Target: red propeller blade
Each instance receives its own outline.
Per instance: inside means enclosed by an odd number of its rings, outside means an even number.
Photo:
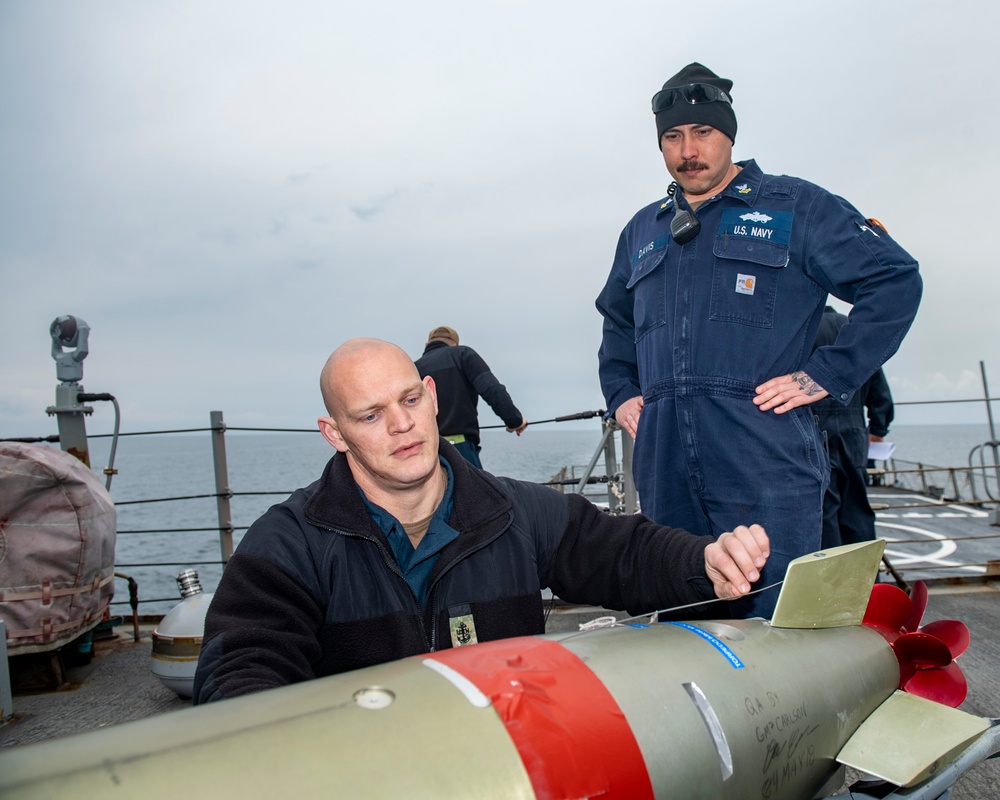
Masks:
[[[889,584],[880,583],[874,585],[863,620],[864,625],[892,633],[897,633],[910,616],[912,609],[912,603],[908,595],[896,586]]]
[[[891,584],[876,584],[873,588],[862,624],[877,630],[892,647],[900,668],[900,689],[955,708],[964,701],[968,690],[966,679],[954,660],[966,650],[970,642],[968,627],[956,620],[942,620],[920,627],[920,622],[928,602],[928,591],[925,582],[918,581],[913,584],[909,595]]]
[[[928,593],[926,585],[923,581],[916,581],[912,586],[909,598],[912,604],[912,609],[909,617],[902,626],[905,631],[909,632],[913,632],[917,631],[928,601]]]
[[[921,627],[920,632],[933,636],[942,641],[948,648],[953,659],[965,652],[971,642],[971,637],[968,627],[963,623],[957,620],[937,620]]]
[[[903,686],[903,690],[918,696],[953,707],[957,707],[965,700],[968,690],[967,681],[957,663],[953,662],[946,667],[923,670],[917,670],[914,674]]]
[[[950,650],[944,642],[937,638],[921,631],[904,634],[893,643],[893,648],[900,662],[910,664],[919,669],[926,669],[934,667],[944,667],[952,662],[952,656]]]

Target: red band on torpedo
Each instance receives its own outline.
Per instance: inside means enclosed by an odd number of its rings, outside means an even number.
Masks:
[[[491,699],[521,757],[539,800],[563,800],[567,798],[591,798],[635,800],[654,797],[642,754],[621,709],[600,680],[580,658],[556,642],[532,637],[521,637],[438,651],[429,656],[464,676]]]

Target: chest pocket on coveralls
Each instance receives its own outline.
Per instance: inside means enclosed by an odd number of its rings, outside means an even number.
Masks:
[[[644,256],[634,268],[625,290],[632,293],[635,338],[637,342],[650,330],[666,323],[666,274],[665,259],[667,248],[663,247],[660,251],[655,251]]]
[[[752,212],[735,218],[736,209],[727,209],[713,245],[714,263],[713,268],[710,318],[715,321],[732,322],[766,328],[773,327],[775,301],[780,277],[789,260],[788,244],[792,215],[787,212]],[[761,225],[748,224],[747,218],[763,220]]]

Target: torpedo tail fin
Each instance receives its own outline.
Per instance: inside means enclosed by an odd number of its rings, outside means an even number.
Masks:
[[[858,625],[862,622],[877,574],[880,561],[885,548],[885,540],[845,545],[820,551],[795,559],[789,564],[771,622],[771,627],[786,628],[828,628]]]
[[[963,712],[905,692],[897,691],[869,716],[842,748],[837,758],[838,762],[903,787],[909,787],[940,773],[945,766],[961,760],[959,756],[988,729],[993,729],[991,735],[981,743],[990,752],[978,753],[965,769],[1000,750],[1000,728],[991,725],[989,720]],[[960,773],[951,777],[952,783]]]

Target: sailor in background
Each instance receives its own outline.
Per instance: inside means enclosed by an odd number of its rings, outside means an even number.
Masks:
[[[421,377],[432,377],[437,388],[439,410],[437,419],[439,431],[474,466],[482,468],[479,453],[481,449],[477,406],[479,397],[483,398],[500,419],[504,421],[507,431],[520,435],[529,424],[515,405],[505,387],[494,375],[484,360],[473,348],[459,344],[459,334],[450,326],[438,326],[430,331],[423,355],[415,361]]]
[[[812,407],[825,438],[830,462],[830,481],[824,500],[822,549],[876,539],[875,514],[870,505],[867,490],[867,472],[869,441],[882,441],[887,434],[894,415],[894,407],[890,389],[884,373],[880,367],[845,406],[829,396],[821,399]],[[824,311],[815,343],[815,348],[833,343],[842,327],[848,322],[848,317],[827,306]]]
[[[698,533],[717,535],[742,519],[752,519],[767,528],[773,546],[762,583],[781,581],[790,560],[821,548],[823,499],[829,474],[821,436],[809,405],[828,395],[844,405],[898,347],[915,316],[923,288],[916,261],[888,235],[841,198],[799,178],[765,174],[754,161],[731,161],[737,126],[729,80],[694,62],[669,79],[652,100],[659,148],[674,183],[667,197],[640,210],[622,231],[610,274],[596,304],[604,319],[598,369],[608,411],[636,440],[633,469],[643,513]],[[828,294],[854,305],[848,320],[833,343],[811,350]],[[765,592],[738,603],[740,615],[769,617],[778,593]],[[782,106],[773,110],[794,119],[795,97],[776,94]]]

